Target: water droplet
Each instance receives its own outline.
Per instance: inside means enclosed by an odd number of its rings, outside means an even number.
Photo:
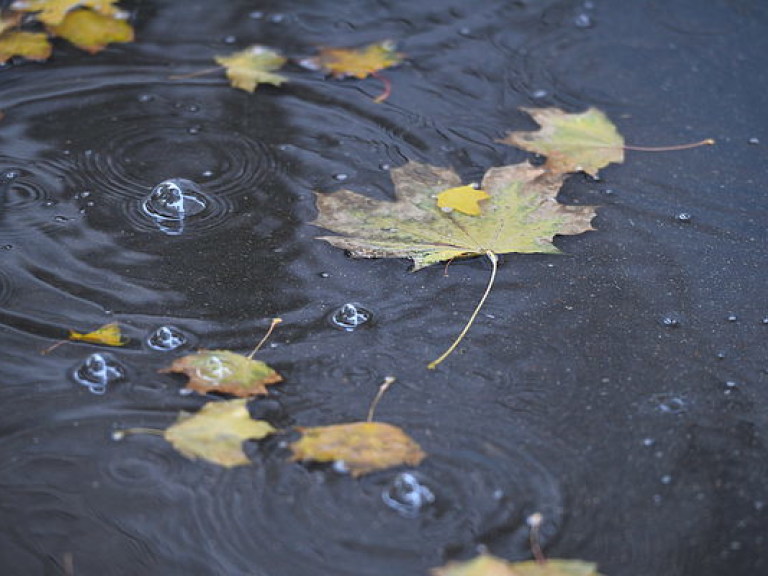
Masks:
[[[670,475],[663,475],[660,479],[660,481],[662,484],[669,485],[672,481],[672,476]]]
[[[100,395],[105,393],[108,386],[121,381],[125,379],[125,370],[121,364],[111,355],[106,353],[95,353],[88,356],[75,370],[73,376],[76,382],[88,388],[91,393]]]
[[[282,23],[286,17],[282,14],[278,13],[270,16],[269,21],[276,24]]]
[[[594,27],[594,22],[592,18],[588,14],[584,13],[580,13],[575,16],[573,20],[574,25],[578,28],[586,29]]]
[[[382,493],[382,498],[385,504],[402,515],[411,518],[418,516],[422,509],[435,501],[434,493],[425,485],[420,482],[417,477],[410,473],[406,472],[397,475],[390,484]]]
[[[687,408],[687,403],[683,397],[666,394],[662,394],[654,397],[655,402],[658,402],[657,407],[660,412],[671,414],[680,414],[685,412]]]
[[[189,217],[197,215],[204,211],[207,206],[205,197],[197,184],[189,180],[178,178],[164,181],[154,187],[143,203],[144,212],[155,220],[162,231],[170,235],[176,235],[182,233],[184,220]]]
[[[236,36],[232,35],[227,35],[222,39],[222,43],[230,45],[234,44],[238,41],[237,40]]]
[[[42,206],[45,207],[52,207],[56,205],[57,203],[56,201],[52,200],[47,200],[42,202]]]
[[[183,332],[177,328],[172,326],[161,326],[148,336],[146,341],[148,346],[154,350],[163,351],[173,351],[186,343],[187,339]]]
[[[671,313],[664,316],[660,319],[660,322],[663,326],[671,328],[676,328],[681,325],[682,319],[680,315],[675,313]]]
[[[725,383],[725,387],[724,392],[727,396],[732,394],[739,389],[739,385],[737,382],[733,381],[726,381]]]
[[[248,14],[249,18],[256,20],[258,19],[262,19],[264,16],[264,12],[262,11],[253,11]]]
[[[212,170],[206,170],[201,173],[201,175],[202,177],[207,178],[211,178],[214,176],[215,172]]]
[[[349,177],[349,175],[345,173],[338,173],[333,175],[333,178],[338,181],[346,181]]]
[[[645,437],[642,442],[644,447],[650,447],[654,446],[656,442],[655,439],[649,437]]]
[[[330,318],[330,324],[335,327],[350,332],[362,325],[369,322],[373,316],[372,312],[359,304],[355,303],[347,303],[335,311]]]
[[[138,101],[142,103],[148,103],[154,101],[155,97],[153,95],[149,94],[142,94],[138,96]]]
[[[541,99],[546,98],[549,94],[547,90],[541,89],[537,89],[532,92],[531,93],[531,97],[535,99]]]
[[[734,314],[729,314],[727,317],[727,321],[730,322],[736,322],[738,321],[738,317]]]
[[[391,169],[391,164],[387,163],[381,163],[379,166],[380,169],[384,171],[387,171]]]
[[[323,272],[319,273],[319,275],[320,277],[325,279],[330,277],[330,273],[326,272]]]
[[[196,104],[191,104],[187,106],[187,110],[194,113],[200,111],[200,106]]]
[[[188,128],[187,132],[191,135],[195,135],[200,133],[202,129],[203,128],[199,125],[194,125],[189,128]]]
[[[680,212],[675,217],[678,222],[683,223],[691,223],[692,221],[692,216],[690,213],[686,212]]]
[[[748,143],[751,145],[756,145],[760,144],[760,140],[756,137],[752,137],[748,139]]]
[[[4,170],[1,175],[2,179],[7,182],[15,179],[21,177],[21,171],[11,168],[10,169]]]
[[[471,34],[471,29],[467,27],[461,27],[458,31],[459,34],[463,36],[470,36]]]
[[[65,216],[61,215],[57,215],[52,219],[57,223],[65,223],[69,221],[69,218]]]
[[[768,317],[764,317],[762,320],[762,324],[767,325],[768,325]]]

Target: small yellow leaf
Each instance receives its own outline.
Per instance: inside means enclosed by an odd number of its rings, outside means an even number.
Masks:
[[[601,576],[596,570],[596,564],[577,560],[551,559],[543,562],[529,561],[512,563],[488,554],[483,554],[465,562],[450,562],[442,567],[432,569],[431,576]]]
[[[595,108],[590,108],[582,113],[567,113],[557,108],[521,108],[526,112],[541,126],[540,130],[527,132],[521,131],[511,132],[501,142],[521,148],[525,150],[547,156],[546,168],[556,173],[563,173],[582,171],[597,177],[598,170],[612,163],[622,163],[624,159],[624,140],[614,125],[603,112]]]
[[[398,427],[390,424],[378,422],[356,422],[352,423],[297,429],[302,433],[302,437],[290,445],[294,460],[325,462],[338,462],[354,477],[378,470],[405,464],[414,466],[419,464],[426,455],[417,443]]]
[[[464,214],[477,216],[481,214],[481,210],[479,205],[479,201],[490,198],[489,194],[483,190],[475,188],[471,186],[460,186],[447,189],[437,195],[437,203],[439,207],[445,210],[456,210]]]
[[[118,323],[109,323],[92,332],[86,333],[80,333],[70,330],[69,335],[70,340],[102,344],[109,346],[123,346],[128,341],[122,338],[121,332]]]
[[[167,368],[160,370],[161,373],[185,373],[189,379],[186,388],[204,394],[211,391],[230,394],[241,397],[247,397],[268,394],[266,386],[281,382],[282,376],[265,363],[227,350],[202,350],[197,353],[178,358]]]
[[[309,61],[324,69],[335,77],[351,76],[362,79],[380,70],[391,67],[400,63],[405,55],[396,52],[394,43],[388,40],[379,43],[375,43],[361,48],[322,48],[317,56]]]
[[[193,459],[201,458],[221,466],[230,467],[249,464],[250,462],[242,448],[243,441],[250,439],[261,439],[275,432],[275,428],[265,421],[251,419],[244,399],[207,403],[199,412],[192,414],[182,412],[176,423],[165,430],[164,437],[177,450],[187,457]]]
[[[127,22],[86,9],[80,9],[68,13],[59,25],[49,25],[48,29],[51,34],[65,39],[80,48],[92,54],[98,53],[111,43],[119,43],[132,42],[134,38],[133,28]]]
[[[61,24],[67,14],[76,8],[83,7],[90,8],[94,11],[113,18],[124,18],[128,15],[116,7],[117,0],[17,0],[12,4],[11,9],[26,12],[35,12],[39,13],[37,17],[44,24],[53,26]]]
[[[49,58],[51,54],[52,48],[47,35],[43,33],[19,31],[11,31],[0,34],[0,64],[15,56],[21,56],[30,60],[43,61]]]
[[[215,61],[226,69],[227,76],[232,86],[250,92],[254,92],[258,84],[266,83],[278,86],[283,82],[287,82],[287,78],[281,75],[272,73],[272,71],[278,69],[286,62],[286,58],[276,51],[260,45],[255,45],[227,56],[216,56]]]

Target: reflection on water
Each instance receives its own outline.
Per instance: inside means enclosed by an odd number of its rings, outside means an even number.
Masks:
[[[1,563],[9,576],[49,573],[122,575],[128,565],[145,574],[228,574],[368,576],[417,575],[483,547],[514,561],[531,557],[527,518],[541,513],[540,539],[546,554],[596,560],[605,575],[750,576],[768,570],[764,536],[768,531],[766,433],[765,208],[761,190],[768,60],[766,7],[750,0],[616,3],[598,0],[404,2],[399,0],[230,2],[212,9],[210,2],[150,0],[124,3],[134,16],[138,40],[94,56],[62,49],[50,63],[4,66],[0,166],[0,397],[7,408],[0,427]],[[717,135],[724,142],[711,150],[662,155],[629,154],[625,165],[604,170],[601,183],[574,175],[561,192],[565,203],[602,206],[593,237],[557,239],[566,256],[506,256],[480,322],[451,360],[434,373],[424,368],[448,336],[458,332],[487,280],[487,266],[476,258],[410,274],[406,260],[354,261],[315,239],[313,195],[349,187],[378,199],[393,199],[388,170],[409,160],[457,168],[466,182],[476,180],[491,166],[522,161],[527,155],[495,141],[509,130],[533,128],[518,107],[553,105],[574,111],[600,105],[633,144],[668,144]],[[182,410],[197,411],[206,399],[181,395],[178,377],[156,373],[175,357],[201,347],[247,352],[277,315],[284,321],[258,356],[281,370],[287,384],[249,403],[250,412],[283,429],[360,420],[385,374],[399,379],[379,405],[376,417],[403,427],[430,455],[417,469],[395,468],[358,479],[289,462],[284,436],[244,446],[254,465],[231,470],[185,459],[158,436],[132,436],[115,444],[112,431],[130,427],[166,428]],[[323,45],[358,46],[386,38],[394,39],[409,60],[388,74],[394,91],[384,104],[365,97],[381,89],[376,79],[327,82],[321,72],[292,67],[290,83],[249,94],[230,88],[222,72],[176,81],[168,76],[211,66],[213,56],[258,43],[278,47],[298,62]],[[118,320],[130,341],[117,351],[87,342],[69,342],[45,355],[39,353],[78,326],[96,326]]]

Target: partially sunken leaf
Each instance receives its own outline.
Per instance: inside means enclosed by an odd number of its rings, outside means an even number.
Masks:
[[[624,139],[604,113],[595,108],[589,108],[586,112],[571,114],[556,108],[535,109],[531,108],[521,108],[526,112],[541,126],[541,130],[530,132],[511,132],[501,142],[515,146],[547,157],[546,168],[555,173],[564,173],[582,171],[597,177],[598,170],[612,163],[622,163],[624,159]]]
[[[4,32],[0,37],[0,63],[3,63],[15,56],[21,56],[30,60],[43,61],[49,58],[51,54],[52,48],[47,35],[43,33],[19,31]]]
[[[348,251],[353,257],[370,258],[412,258],[416,270],[435,263],[459,257],[485,254],[489,251],[496,253],[559,253],[552,242],[555,235],[573,235],[592,230],[590,223],[595,214],[593,207],[560,205],[555,199],[562,182],[560,177],[540,177],[545,171],[525,163],[489,169],[480,187],[490,196],[483,203],[480,217],[456,212],[447,213],[438,206],[437,196],[442,192],[461,185],[460,178],[453,170],[412,162],[391,171],[395,189],[396,202],[380,201],[346,190],[316,196],[318,215],[312,224],[344,236],[323,236],[319,238]]]
[[[596,564],[575,560],[551,559],[544,562],[529,561],[512,563],[488,554],[483,554],[473,559],[463,562],[451,562],[440,568],[436,568],[431,571],[432,576],[601,576],[596,570]]]
[[[122,337],[118,323],[110,323],[101,327],[94,331],[87,333],[81,333],[70,330],[68,338],[74,341],[83,341],[92,343],[103,344],[109,346],[123,346],[128,341]]]
[[[242,442],[248,439],[261,439],[277,431],[268,422],[251,419],[244,398],[222,402],[209,402],[196,414],[181,413],[176,423],[165,430],[164,437],[181,453],[191,459],[201,458],[213,463],[228,467],[247,465],[250,461],[242,450]]]
[[[450,188],[442,192],[437,195],[437,206],[447,211],[456,210],[465,214],[476,216],[481,214],[479,202],[490,197],[484,190],[477,189],[471,186],[459,186],[461,187]]]
[[[394,66],[402,62],[404,55],[396,51],[394,43],[388,39],[384,41],[359,48],[322,48],[318,56],[310,60],[315,65],[324,69],[334,77],[343,77],[350,76],[362,79],[380,70]]]
[[[54,35],[65,39],[80,48],[92,54],[100,52],[110,43],[122,43],[134,41],[134,30],[126,21],[114,18],[89,10],[76,10],[67,14],[59,25],[48,25],[48,30]]]
[[[354,477],[375,471],[405,464],[413,466],[418,465],[426,455],[417,443],[398,427],[393,425],[379,422],[356,422],[352,423],[297,429],[302,433],[302,437],[290,445],[293,455],[293,460],[324,462],[337,462]]]
[[[282,382],[282,377],[276,371],[263,362],[254,360],[242,355],[226,350],[202,350],[197,353],[178,358],[167,368],[160,370],[161,373],[175,372],[187,375],[189,379],[186,388],[204,394],[211,391],[230,394],[241,397],[248,397],[267,394],[266,385]]]
[[[216,56],[215,61],[226,69],[227,76],[232,86],[250,92],[254,92],[258,84],[271,84],[277,86],[288,79],[281,75],[272,73],[272,71],[278,69],[286,62],[286,58],[276,51],[260,45],[255,45],[227,56]]]
[[[94,11],[104,15],[116,18],[125,18],[126,14],[115,6],[119,0],[16,0],[11,7],[14,10],[25,12],[38,12],[37,18],[43,23],[49,25],[59,25],[70,11],[80,7],[85,7],[90,8]]]

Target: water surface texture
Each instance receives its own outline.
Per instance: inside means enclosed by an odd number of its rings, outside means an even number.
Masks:
[[[5,575],[419,576],[448,560],[472,557],[481,546],[509,560],[529,559],[527,516],[542,513],[541,541],[547,556],[592,560],[609,576],[751,576],[768,572],[768,302],[766,298],[768,10],[760,0],[519,0],[230,0],[140,0],[125,2],[137,31],[137,40],[92,57],[60,43],[49,63],[14,63],[0,72],[0,335],[0,520],[0,572]],[[625,163],[602,170],[600,181],[574,174],[559,196],[563,203],[600,206],[594,232],[556,240],[566,255],[505,255],[486,307],[460,349],[434,372],[425,368],[451,341],[479,298],[491,269],[481,257],[409,273],[406,260],[352,260],[317,237],[313,194],[347,188],[381,199],[393,198],[388,169],[411,160],[454,168],[466,182],[478,181],[489,167],[523,161],[529,154],[496,142],[509,130],[534,128],[519,106],[604,109],[632,145],[664,145],[716,138],[717,146],[664,154],[629,152]],[[277,315],[284,320],[258,357],[279,369],[286,381],[249,405],[253,415],[285,428],[361,420],[385,376],[398,378],[378,407],[377,418],[405,428],[430,456],[417,468],[396,468],[355,479],[326,467],[289,462],[284,437],[245,444],[253,465],[230,469],[184,458],[160,437],[135,435],[116,443],[112,431],[128,427],[167,427],[182,409],[197,411],[208,399],[179,393],[184,378],[156,371],[199,347],[248,353]],[[390,99],[377,105],[378,79],[334,81],[290,63],[287,84],[250,94],[229,87],[222,73],[176,81],[168,77],[213,66],[212,57],[262,42],[299,61],[321,45],[356,46],[388,38],[409,56],[406,64],[385,73],[394,86]],[[117,321],[130,341],[119,349],[73,341],[41,355],[71,330],[87,331]]]

